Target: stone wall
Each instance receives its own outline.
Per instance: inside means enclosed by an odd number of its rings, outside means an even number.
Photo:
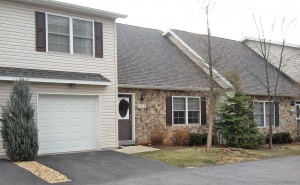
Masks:
[[[296,118],[295,105],[291,106],[291,102],[295,100],[293,98],[285,97],[281,97],[278,99],[279,105],[279,126],[277,127],[273,127],[273,133],[284,132],[290,132],[293,138],[294,136],[294,139],[297,135],[297,129]],[[259,96],[252,96],[253,100],[260,100],[267,101],[267,97]],[[267,134],[269,131],[269,127],[263,127],[265,128],[260,127],[259,130],[262,133]]]
[[[136,141],[140,144],[146,144],[150,143],[150,133],[156,129],[160,129],[165,131],[166,135],[165,144],[170,144],[170,139],[176,130],[182,129],[186,130],[190,132],[207,132],[207,125],[193,124],[189,125],[171,126],[166,126],[166,97],[173,96],[194,96],[205,97],[205,94],[203,92],[181,91],[164,90],[144,89],[133,89],[119,88],[119,93],[135,93],[135,127]],[[278,127],[274,127],[273,130],[274,133],[281,132],[290,132],[294,138],[297,134],[295,106],[290,105],[294,98],[282,97],[279,100],[279,105],[280,123]],[[262,100],[267,101],[266,97],[260,96],[252,96],[253,100]],[[260,133],[268,134],[268,128],[259,128]],[[142,109],[138,108],[138,104],[144,104],[148,107],[146,109]],[[214,129],[213,133],[214,139],[214,144],[216,141],[216,130]],[[141,93],[146,95],[145,99],[141,102]]]
[[[204,97],[204,94],[202,92],[180,91],[161,90],[145,89],[131,89],[119,88],[119,93],[135,93],[135,119],[136,139],[139,144],[146,144],[150,143],[150,135],[151,131],[153,131],[158,128],[165,131],[166,135],[165,144],[170,144],[170,139],[172,135],[176,130],[181,129],[187,130],[190,132],[207,132],[207,125],[193,124],[189,125],[171,126],[166,126],[166,97],[173,96],[195,96]],[[139,109],[137,104],[144,104],[148,107],[145,109]],[[143,101],[140,100],[141,94],[147,95]]]

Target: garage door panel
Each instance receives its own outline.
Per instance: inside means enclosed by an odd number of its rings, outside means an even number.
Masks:
[[[97,116],[98,112],[97,107],[97,97],[95,96],[48,95],[39,95],[38,106],[38,121],[39,137],[40,147],[39,154],[49,153],[70,152],[85,150],[95,150],[97,145]]]

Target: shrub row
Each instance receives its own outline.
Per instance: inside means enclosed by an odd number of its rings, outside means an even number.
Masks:
[[[279,132],[281,133],[277,133],[273,134],[272,141],[273,144],[279,144],[292,143],[293,141],[293,140],[290,133],[288,132]],[[268,135],[266,138],[267,138],[266,143],[268,143],[269,139]]]
[[[187,130],[181,129],[174,131],[170,139],[172,145],[175,146],[198,146],[205,145],[207,141],[207,133],[194,133],[196,132],[189,133]],[[150,134],[151,144],[155,146],[156,145],[162,145],[166,137],[166,133],[163,130],[159,129],[153,129]]]

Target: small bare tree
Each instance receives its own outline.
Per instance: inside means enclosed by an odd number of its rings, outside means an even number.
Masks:
[[[228,48],[226,48],[226,39],[220,39],[218,43],[212,41],[211,31],[210,24],[210,19],[209,14],[215,4],[210,1],[207,2],[203,1],[203,6],[200,7],[205,11],[206,21],[206,28],[207,26],[206,35],[204,38],[200,38],[202,43],[206,47],[202,48],[206,58],[206,68],[208,76],[208,81],[209,89],[207,95],[207,99],[208,107],[207,112],[208,118],[207,122],[208,126],[208,135],[206,147],[206,152],[211,152],[212,150],[213,127],[216,116],[216,97],[224,92],[224,89],[220,88],[216,82],[216,81],[225,80],[220,78],[220,73],[218,76],[215,69],[217,68],[219,69],[226,65],[226,56],[232,51]],[[220,48],[216,51],[215,48]]]
[[[258,45],[256,49],[265,61],[263,71],[265,75],[259,75],[253,71],[247,69],[265,88],[267,94],[267,98],[269,107],[269,117],[268,115],[269,123],[269,148],[272,149],[273,123],[274,125],[274,110],[275,102],[278,101],[278,97],[283,93],[295,87],[297,84],[295,81],[292,85],[280,84],[280,79],[282,78],[283,70],[284,66],[294,58],[290,53],[285,52],[286,46],[286,41],[289,29],[293,21],[289,23],[286,29],[284,29],[285,23],[285,19],[283,18],[281,25],[282,39],[279,45],[280,49],[279,54],[275,55],[271,53],[272,43],[272,36],[275,24],[275,21],[271,27],[271,36],[267,40],[264,28],[261,18],[259,20],[259,24],[256,20],[254,16],[253,16],[258,38]],[[274,60],[277,62],[270,62],[270,56]],[[275,74],[275,79],[270,76]],[[282,88],[279,91],[279,86]]]

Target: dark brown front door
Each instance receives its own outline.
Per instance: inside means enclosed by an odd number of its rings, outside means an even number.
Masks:
[[[131,95],[119,95],[118,98],[118,119],[119,141],[133,140],[132,139],[132,123],[131,100]]]

